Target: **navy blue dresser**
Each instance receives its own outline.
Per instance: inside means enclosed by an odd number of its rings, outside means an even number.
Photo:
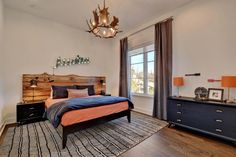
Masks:
[[[168,97],[167,115],[167,119],[169,123],[198,131],[205,133],[222,138],[226,140],[233,141],[231,142],[236,143],[236,104],[223,103],[219,102],[207,101],[197,101],[192,98],[180,97],[181,98],[173,97]]]

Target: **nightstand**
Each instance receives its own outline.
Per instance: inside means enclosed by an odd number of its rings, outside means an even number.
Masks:
[[[43,101],[39,101],[41,102],[22,102],[18,103],[16,108],[17,112],[17,120],[18,124],[22,124],[36,122],[44,120],[43,117],[43,115],[45,111],[45,105]]]

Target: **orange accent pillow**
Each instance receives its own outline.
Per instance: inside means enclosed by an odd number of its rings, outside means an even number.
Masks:
[[[68,93],[68,98],[75,98],[86,97],[90,96],[88,94],[88,88],[84,89],[67,89]]]

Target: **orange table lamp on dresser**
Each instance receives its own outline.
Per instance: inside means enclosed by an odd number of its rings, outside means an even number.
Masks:
[[[227,101],[230,102],[230,88],[236,88],[236,76],[222,76],[221,82],[221,86],[227,88],[228,88],[228,97]]]
[[[178,87],[177,88],[177,97],[180,97],[179,92],[179,87],[184,85],[184,81],[183,77],[174,77],[173,82],[174,86]]]

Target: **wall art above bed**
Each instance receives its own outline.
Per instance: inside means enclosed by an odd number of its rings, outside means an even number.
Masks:
[[[94,94],[98,95],[105,91],[106,89],[106,84],[101,83],[106,81],[104,76],[88,76],[68,75],[52,75],[45,73],[42,74],[23,74],[22,85],[22,101],[26,102],[31,101],[32,101],[33,96],[35,101],[38,101],[45,100],[50,97],[51,91],[51,87],[54,86],[70,86],[74,85],[81,86],[89,86],[93,85],[94,89]],[[30,80],[37,78],[37,87],[33,89],[30,85]],[[54,81],[49,81],[52,80]],[[33,92],[34,89],[34,94]]]
[[[55,67],[53,68],[57,68],[61,66],[68,66],[82,64],[89,64],[90,62],[90,61],[89,57],[81,57],[78,55],[74,58],[65,58],[63,59],[60,57],[57,58]]]

